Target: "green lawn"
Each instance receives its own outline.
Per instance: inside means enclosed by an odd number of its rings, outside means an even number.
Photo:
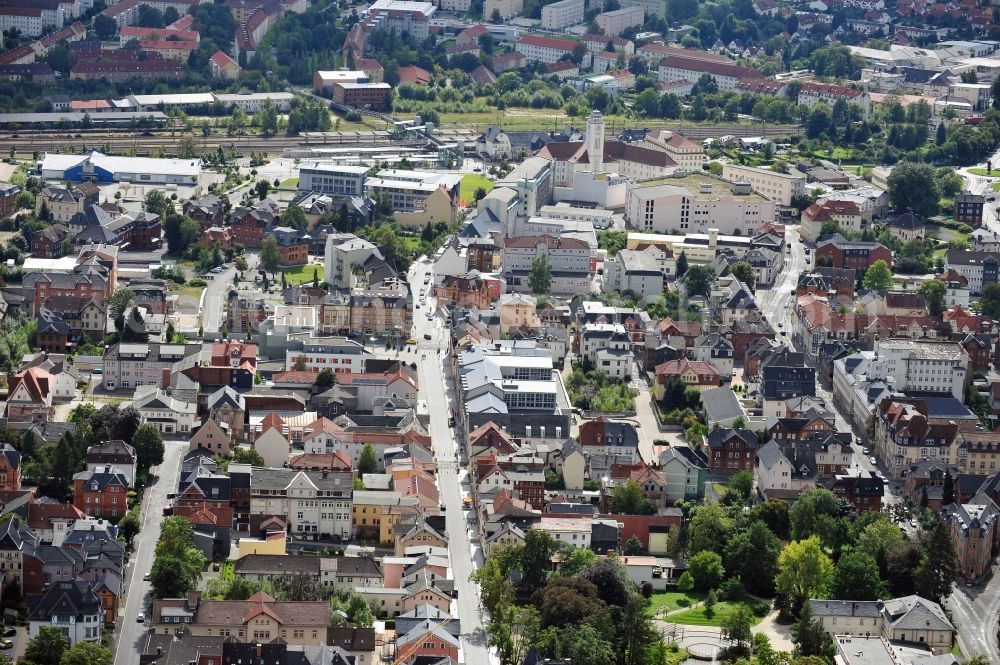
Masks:
[[[992,190],[996,192],[1000,191],[1000,182],[998,182],[992,184]]]
[[[493,189],[494,183],[483,175],[471,174],[463,177],[460,183],[460,188],[459,199],[471,203],[478,188],[483,188],[487,194]]]
[[[648,613],[655,615],[659,615],[662,611],[672,611],[686,607],[699,601],[704,599],[706,594],[699,592],[693,592],[687,593],[676,591],[667,591],[660,593],[655,593],[650,599],[651,603],[648,609]]]
[[[173,292],[179,296],[186,296],[193,299],[196,302],[200,300],[201,294],[206,287],[202,286],[195,286],[185,285],[183,286],[178,286],[173,288]]]
[[[305,265],[282,269],[289,284],[295,285],[312,282],[315,273],[320,283],[324,281],[324,266],[319,264],[311,263]]]
[[[296,189],[298,186],[299,178],[289,178],[287,179],[281,180],[279,187],[283,189]]]
[[[745,604],[751,607],[757,601],[747,600],[739,601],[720,601],[715,604],[710,615],[706,607],[702,606],[680,613],[671,615],[665,619],[669,622],[684,625],[719,626],[722,620],[734,612],[740,605]],[[763,617],[754,615],[753,625],[762,622]]]
[[[992,172],[988,172],[986,168],[969,168],[968,171],[971,174],[979,176],[992,176]]]

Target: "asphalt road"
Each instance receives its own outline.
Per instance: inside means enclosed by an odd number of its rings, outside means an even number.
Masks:
[[[476,528],[470,529],[469,514],[463,510],[463,497],[469,495],[468,475],[462,458],[457,457],[458,449],[454,430],[448,426],[448,415],[455,406],[448,365],[448,339],[444,323],[439,315],[428,321],[426,314],[434,298],[419,298],[424,278],[432,269],[430,262],[417,262],[410,268],[409,279],[414,291],[414,302],[420,304],[420,310],[414,309],[414,335],[417,341],[418,369],[421,397],[429,407],[430,422],[429,429],[438,466],[438,485],[441,503],[445,506],[446,525],[449,538],[449,555],[455,587],[459,593],[451,615],[461,620],[461,663],[488,665],[498,662],[487,646],[477,587],[469,578],[473,571],[483,563],[483,556]],[[431,340],[424,340],[424,334],[430,334]]]
[[[998,649],[997,618],[1000,613],[1000,583],[996,583],[998,570],[994,561],[992,576],[985,587],[965,587],[957,583],[952,594],[946,601],[945,605],[951,610],[953,621],[958,629],[958,642],[964,656],[986,655],[989,663],[1000,663],[1000,647]]]
[[[221,331],[222,326],[226,319],[226,303],[229,292],[233,286],[233,280],[237,272],[233,264],[227,264],[224,270],[208,281],[200,305],[203,330],[208,334]],[[251,276],[256,269],[258,262],[258,254],[249,252],[245,255],[248,265],[248,271],[244,274]]]
[[[183,455],[188,450],[188,443],[183,441],[166,441],[164,463],[152,469],[155,479],[145,490],[141,510],[141,529],[135,540],[136,548],[126,569],[125,577],[124,604],[119,610],[116,633],[114,665],[133,665],[139,661],[139,656],[142,652],[148,617],[145,623],[137,623],[136,618],[140,612],[148,612],[147,604],[151,602],[151,584],[142,577],[151,571],[156,543],[159,538],[163,517],[161,508],[167,504],[167,494],[175,491],[179,479],[180,465]]]

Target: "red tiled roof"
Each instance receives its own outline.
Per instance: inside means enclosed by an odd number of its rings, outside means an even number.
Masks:
[[[660,62],[660,67],[674,68],[692,72],[705,73],[737,79],[763,78],[763,74],[756,70],[732,64],[710,61],[699,60],[679,55],[669,55]]]
[[[519,44],[523,44],[535,46],[543,48],[548,48],[560,50],[567,52],[572,52],[578,42],[568,40],[544,37],[537,35],[524,35],[518,41]]]

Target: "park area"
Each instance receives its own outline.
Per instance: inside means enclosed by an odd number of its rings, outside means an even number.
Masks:
[[[471,205],[474,200],[477,189],[483,189],[487,194],[494,188],[494,183],[486,177],[481,175],[471,174],[463,177],[460,183],[459,199],[467,205]]]
[[[710,600],[708,593],[696,591],[683,592],[675,590],[671,590],[654,594],[650,599],[649,613],[667,622],[683,625],[720,626],[723,620],[731,615],[740,607],[747,607],[753,615],[753,625],[758,624],[766,615],[769,608],[765,602],[744,594],[729,600]]]

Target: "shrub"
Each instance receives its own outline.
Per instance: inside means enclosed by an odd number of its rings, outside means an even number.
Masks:
[[[191,279],[188,283],[189,286],[194,287],[203,287],[207,286],[207,282],[205,280],[198,278],[194,278],[196,279]]]
[[[719,588],[719,597],[725,600],[734,600],[743,596],[745,591],[741,580],[739,576],[734,576],[723,581]]]
[[[677,587],[678,590],[684,593],[690,592],[694,587],[694,579],[689,571],[685,571],[678,580]]]

